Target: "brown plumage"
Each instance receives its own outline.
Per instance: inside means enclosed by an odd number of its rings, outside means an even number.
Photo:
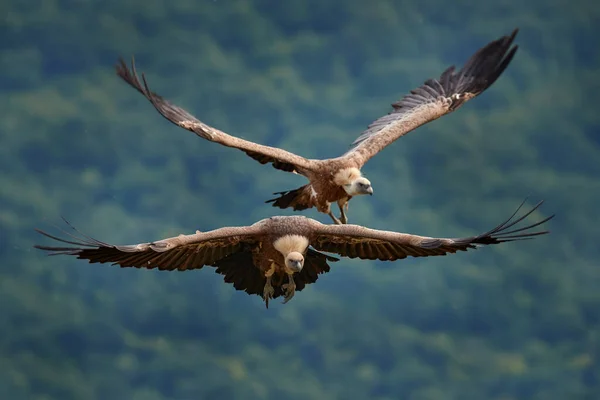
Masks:
[[[328,214],[335,223],[347,223],[347,205],[353,195],[373,194],[371,183],[361,175],[360,168],[373,156],[400,137],[420,126],[452,112],[490,87],[509,65],[518,47],[511,46],[518,30],[514,30],[511,35],[499,38],[479,50],[469,59],[461,70],[456,72],[454,66],[447,68],[438,79],[430,79],[392,105],[393,111],[375,121],[354,141],[350,150],[340,157],[321,160],[307,159],[282,149],[262,145],[229,135],[200,121],[191,114],[151,91],[143,74],[141,84],[132,59],[131,71],[122,59],[116,67],[116,74],[146,97],[163,117],[175,124],[195,133],[202,138],[230,147],[237,148],[262,164],[271,163],[276,169],[301,174],[311,182],[299,189],[276,193],[280,197],[269,200],[276,207],[298,210],[316,207],[318,211]],[[331,203],[337,203],[341,213],[340,220],[332,214]]]
[[[325,225],[315,220],[300,216],[277,216],[259,221],[250,226],[221,228],[211,231],[179,236],[148,243],[119,246],[108,244],[81,234],[75,235],[67,233],[72,239],[63,239],[38,230],[43,235],[73,246],[59,247],[37,245],[33,247],[47,251],[52,255],[61,254],[74,255],[91,263],[113,263],[121,266],[172,271],[184,271],[211,266],[238,290],[262,296],[268,308],[269,299],[284,296],[286,302],[298,291],[317,280],[319,274],[330,272],[329,263],[339,260],[321,252],[335,253],[344,257],[388,261],[412,257],[439,256],[475,248],[479,246],[533,238],[549,231],[533,232],[529,230],[549,220],[552,216],[522,228],[511,228],[523,220],[543,203],[538,203],[533,209],[518,218],[514,218],[524,202],[506,221],[489,231],[476,236],[451,239],[426,237],[409,234],[369,229],[355,225]]]

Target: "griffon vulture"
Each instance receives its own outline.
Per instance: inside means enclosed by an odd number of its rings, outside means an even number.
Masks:
[[[510,230],[515,224],[523,220],[540,206],[542,201],[522,216],[513,220],[523,203],[506,221],[487,232],[476,236],[450,239],[425,237],[409,234],[370,229],[355,225],[327,225],[303,216],[274,216],[244,227],[225,227],[211,231],[179,236],[148,243],[118,246],[105,243],[81,234],[77,236],[67,233],[72,239],[63,239],[35,229],[40,233],[55,240],[75,246],[61,247],[34,245],[39,249],[47,251],[52,255],[63,254],[74,255],[91,263],[111,263],[126,267],[183,271],[201,268],[205,265],[215,267],[217,273],[223,274],[225,283],[232,283],[235,289],[262,296],[268,309],[269,299],[284,296],[284,304],[308,284],[315,282],[320,274],[330,271],[329,263],[339,260],[321,252],[336,253],[344,257],[388,261],[393,261],[411,256],[416,257],[439,256],[475,248],[481,246],[531,238],[549,231],[530,232],[529,230],[551,219],[553,215],[531,225]]]
[[[360,169],[368,160],[397,139],[420,126],[452,112],[490,87],[502,73],[511,61],[518,47],[511,45],[517,33],[515,29],[511,35],[501,37],[477,51],[457,73],[453,65],[445,70],[438,79],[430,79],[392,105],[393,109],[390,113],[374,121],[353,143],[349,151],[337,158],[320,160],[304,158],[282,149],[262,145],[229,135],[200,121],[190,113],[166,100],[150,90],[144,75],[142,73],[143,86],[138,78],[133,59],[130,71],[122,58],[116,68],[117,75],[145,96],[162,116],[173,123],[194,133],[203,138],[229,147],[238,148],[262,164],[270,163],[277,169],[301,174],[311,182],[297,189],[274,193],[280,197],[265,201],[277,207],[301,210],[316,207],[318,211],[329,215],[335,223],[347,223],[348,201],[354,196],[367,194],[372,195],[373,189],[369,180],[362,176]],[[330,205],[335,201],[338,205],[341,214],[339,220],[332,212]]]

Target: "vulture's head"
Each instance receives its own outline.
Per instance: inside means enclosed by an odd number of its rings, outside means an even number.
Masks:
[[[342,186],[348,195],[353,196],[363,195],[367,194],[372,195],[373,193],[373,189],[370,181],[366,178],[361,176],[350,182]]]
[[[291,270],[295,272],[299,272],[302,270],[304,262],[304,258],[302,254],[299,252],[294,252],[291,252],[286,256],[285,261],[286,266]]]

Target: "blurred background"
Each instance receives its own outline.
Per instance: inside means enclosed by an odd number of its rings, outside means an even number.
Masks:
[[[0,311],[0,399],[406,399],[425,400],[452,399],[600,399],[600,283],[598,229],[600,154],[600,6],[594,1],[539,0],[486,2],[317,0],[266,1],[8,0],[0,4]],[[83,232],[108,243],[130,244],[230,225],[246,225],[275,214],[293,214],[262,203],[274,192],[299,187],[305,178],[260,165],[241,152],[205,141],[159,117],[150,104],[113,73],[118,58],[135,56],[139,72],[144,71],[153,89],[209,124],[249,140],[280,147],[311,158],[340,156],[370,122],[391,110],[390,104],[452,64],[459,66],[479,47],[517,28],[520,48],[508,69],[488,91],[459,110],[396,141],[362,169],[374,185],[376,196],[352,200],[350,222],[376,228],[434,236],[456,237],[484,232],[511,214],[523,198],[547,201],[531,220],[556,213],[548,236],[449,256],[384,263],[343,259],[283,307],[277,299],[267,311],[261,299],[235,290],[210,268],[184,273],[121,269],[64,257],[47,257],[31,245],[51,242],[35,233],[34,226],[56,233],[63,216]],[[312,210],[303,214],[329,224],[329,218]]]

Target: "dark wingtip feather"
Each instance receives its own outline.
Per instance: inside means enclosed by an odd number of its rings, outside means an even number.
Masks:
[[[478,236],[467,239],[459,239],[458,242],[464,242],[468,241],[472,244],[484,244],[482,245],[494,244],[511,241],[531,239],[531,238],[549,233],[549,230],[531,232],[530,230],[539,226],[555,217],[555,213],[541,220],[516,229],[510,230],[510,228],[521,222],[539,208],[543,204],[543,200],[539,202],[528,211],[519,217],[514,219],[518,212],[526,201],[526,198],[511,216],[511,217],[493,229]]]
[[[519,228],[509,229],[521,222],[539,208],[543,204],[543,200],[539,202],[521,216],[515,218],[519,211],[525,203],[527,199],[525,199],[517,208],[510,217],[490,230],[479,235],[463,238],[457,238],[451,239],[451,243],[449,246],[455,250],[466,250],[470,248],[475,248],[479,245],[488,245],[523,240],[529,240],[535,237],[550,233],[550,230],[536,231],[531,230],[549,221],[555,217],[555,213],[538,221]],[[434,238],[423,240],[419,245],[424,248],[433,249],[448,246],[448,239],[441,239]]]
[[[453,93],[471,93],[477,95],[481,93],[491,86],[499,77],[504,71],[512,60],[519,46],[511,46],[518,32],[518,27],[510,35],[506,35],[489,43],[473,54],[460,71],[454,75],[445,89]]]
[[[141,82],[137,72],[134,56],[131,56],[130,69],[121,57],[119,64],[116,65],[116,74],[132,87],[142,94],[156,107],[160,102],[165,100],[161,96],[151,91],[147,82],[144,71],[141,74]]]
[[[173,104],[158,94],[151,90],[147,81],[145,74],[141,72],[141,80],[137,73],[134,58],[132,57],[130,69],[122,59],[116,66],[116,71],[117,75],[132,87],[142,94],[165,119],[174,124],[181,127],[180,123],[185,122],[200,122],[191,114],[185,110]],[[200,136],[206,138],[201,132],[197,132],[190,128],[184,128],[194,132]]]
[[[50,246],[34,244],[33,248],[45,251],[50,255],[68,254],[69,255],[78,255],[87,250],[91,250],[101,248],[112,248],[114,246],[98,240],[84,234],[78,230],[67,220],[61,216],[66,225],[74,231],[74,233],[69,232],[57,226],[53,226],[67,237],[71,239],[56,236],[37,228],[34,228],[35,231],[46,237],[61,243],[70,245],[72,246]]]

